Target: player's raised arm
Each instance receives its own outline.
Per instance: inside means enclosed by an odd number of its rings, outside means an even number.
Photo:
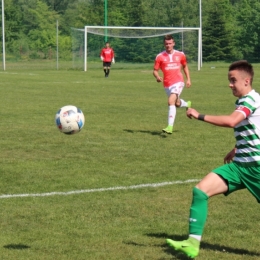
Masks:
[[[245,115],[242,113],[238,111],[234,111],[232,114],[228,115],[219,115],[221,116],[213,115],[208,115],[200,114],[199,112],[192,108],[189,108],[186,112],[187,116],[190,118],[194,118],[199,120],[204,121],[211,124],[224,127],[228,127],[232,128],[236,126],[238,124],[245,119]]]

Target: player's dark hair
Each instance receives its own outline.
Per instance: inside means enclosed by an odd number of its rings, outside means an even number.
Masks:
[[[174,39],[172,35],[165,35],[164,38],[164,43],[165,41],[166,40],[173,40],[174,42]]]
[[[106,43],[105,41],[105,44],[109,44],[108,40]]]
[[[245,72],[249,74],[251,78],[250,80],[250,84],[252,84],[254,75],[254,71],[253,67],[250,63],[245,60],[238,60],[240,61],[236,61],[232,63],[229,67],[229,71],[236,70],[244,71]]]

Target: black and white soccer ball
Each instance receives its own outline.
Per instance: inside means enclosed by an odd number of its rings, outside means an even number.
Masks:
[[[83,112],[77,107],[72,105],[68,105],[60,108],[57,112],[55,116],[55,121],[56,125],[61,132],[65,134],[74,134],[80,132],[83,127],[85,123],[85,118]]]

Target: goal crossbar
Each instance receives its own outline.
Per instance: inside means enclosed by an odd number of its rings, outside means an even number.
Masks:
[[[106,29],[136,29],[134,30],[143,29],[147,30],[145,29],[162,30],[173,30],[177,29],[190,30],[198,30],[201,28],[197,27],[133,27],[117,26],[85,26],[85,28],[89,28]]]

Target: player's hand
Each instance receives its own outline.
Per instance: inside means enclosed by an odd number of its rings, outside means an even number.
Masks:
[[[163,78],[159,76],[157,77],[156,78],[157,83],[158,82],[162,82],[163,80]]]
[[[236,148],[233,148],[224,158],[224,163],[226,164],[232,162],[236,152]]]
[[[115,59],[113,57],[112,61],[113,65],[115,63]]]
[[[191,81],[189,80],[186,81],[186,86],[187,88],[191,87]]]
[[[199,112],[192,108],[188,108],[186,112],[187,117],[191,118],[189,119],[196,118],[197,119],[199,115]]]
[[[103,61],[103,57],[102,56],[100,57],[101,61]]]

